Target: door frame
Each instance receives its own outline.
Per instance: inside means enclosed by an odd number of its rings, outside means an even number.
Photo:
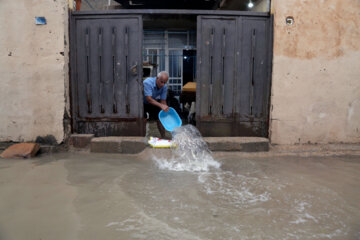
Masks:
[[[161,14],[172,15],[186,15],[221,16],[247,16],[265,18],[270,18],[270,32],[268,57],[269,59],[267,66],[268,72],[269,90],[267,96],[268,101],[267,112],[267,133],[265,137],[268,137],[269,131],[271,98],[272,72],[273,46],[273,15],[268,12],[233,11],[219,10],[178,10],[156,9],[133,9],[129,10],[125,9],[121,9],[117,10],[84,11],[74,11],[69,14],[69,35],[70,45],[69,80],[69,88],[70,104],[72,133],[76,132],[77,128],[76,127],[77,114],[78,112],[75,106],[76,98],[73,89],[76,85],[75,81],[76,79],[76,57],[76,47],[74,43],[76,32],[76,19],[88,19],[111,18],[120,18],[126,16],[130,16],[157,15]],[[141,135],[145,135],[145,126],[146,120],[142,119],[119,119],[119,121],[134,121],[136,127],[141,129]],[[138,74],[142,76],[142,67]],[[142,20],[140,28],[143,30]],[[138,66],[142,65],[142,61]],[[142,56],[142,51],[139,52]],[[199,71],[198,66],[196,71]],[[142,44],[142,38],[141,40],[141,46]]]

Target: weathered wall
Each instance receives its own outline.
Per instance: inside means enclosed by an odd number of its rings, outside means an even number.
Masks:
[[[272,0],[272,11],[274,15],[274,46],[273,69],[271,100],[271,123],[270,132],[271,142],[278,144],[343,142],[349,143],[354,142],[360,142],[360,0]],[[285,19],[288,15],[294,17],[295,22],[292,26],[286,25]]]
[[[360,0],[272,0],[272,11],[275,17],[274,36],[274,51],[272,84],[270,142],[279,144],[345,142],[360,142]],[[68,81],[67,54],[68,48],[63,41],[67,30],[67,1],[29,0],[1,0],[0,6],[0,141],[32,141],[38,136],[53,135],[60,143],[64,138],[64,109],[69,109],[68,96]],[[46,16],[48,23],[44,26],[35,26],[34,16]],[[293,16],[295,20],[294,25],[289,26],[284,23],[287,16]]]
[[[67,28],[67,1],[60,1],[39,0],[35,1],[25,0],[0,0],[0,7],[0,107],[0,141],[32,141],[38,136],[53,135],[60,143],[64,137],[63,119],[65,104],[65,89],[64,84],[67,73],[64,69],[66,57],[64,53],[64,35]],[[47,25],[35,26],[35,16],[44,16],[47,20]]]
[[[268,12],[269,10],[269,0],[258,0],[260,1],[256,1],[255,4],[254,9],[253,7],[252,11],[259,12]]]

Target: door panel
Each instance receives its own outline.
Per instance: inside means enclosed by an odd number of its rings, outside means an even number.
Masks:
[[[74,19],[75,31],[75,38],[72,43],[75,54],[75,64],[72,85],[76,86],[72,91],[74,124],[73,124],[74,130],[79,133],[93,133],[98,136],[111,135],[144,135],[145,131],[143,126],[134,127],[134,122],[142,122],[143,115],[142,78],[141,50],[142,42],[142,20],[140,16],[104,17],[102,18],[84,18]],[[132,127],[128,130],[127,125]]]
[[[237,79],[237,86],[236,91],[241,93],[237,95],[237,101],[239,105],[236,112],[239,113],[241,119],[245,120],[249,120],[249,118],[261,118],[266,117],[267,110],[266,97],[268,96],[265,91],[268,91],[267,60],[268,52],[267,23],[266,19],[253,19],[243,18],[239,20],[241,38],[240,47],[241,53],[240,60],[237,65],[237,68],[241,70]]]
[[[205,136],[267,136],[268,124],[268,109],[270,85],[269,57],[271,49],[270,40],[270,17],[246,17],[242,16],[224,17],[198,16],[198,42],[197,92],[197,125],[201,133]]]
[[[220,118],[224,116],[231,115],[233,112],[233,82],[235,65],[234,56],[235,47],[236,19],[234,18],[224,18],[219,21],[218,19],[209,18],[201,21],[201,35],[202,37],[200,42],[201,46],[200,52],[198,58],[201,63],[199,68],[201,79],[200,78],[201,84],[198,84],[201,94],[199,95],[200,101],[199,116],[206,117]]]

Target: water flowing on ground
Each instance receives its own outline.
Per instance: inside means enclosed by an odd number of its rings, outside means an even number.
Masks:
[[[177,147],[172,150],[172,154],[167,157],[154,156],[153,160],[157,163],[157,169],[161,172],[153,173],[143,177],[147,178],[145,186],[140,184],[132,186],[135,193],[134,199],[142,199],[141,205],[148,206],[144,211],[156,219],[161,219],[173,228],[166,230],[173,240],[181,236],[185,239],[360,239],[360,225],[356,221],[360,218],[359,195],[348,191],[342,191],[345,186],[349,189],[354,189],[353,184],[358,181],[351,166],[360,166],[356,161],[347,162],[337,159],[332,161],[319,159],[270,159],[252,160],[241,157],[232,157],[228,159],[214,158],[198,130],[193,126],[187,125],[176,129],[173,133],[173,140]],[[127,231],[128,224],[122,222],[118,224],[119,231]],[[143,221],[143,215],[131,216],[138,221]],[[161,185],[160,190],[155,189],[157,184]],[[334,180],[331,176],[337,176],[338,180]],[[351,174],[345,178],[346,173]],[[152,196],[147,198],[143,196]]]
[[[0,224],[1,228],[0,239],[52,239],[56,240],[71,239],[87,240],[98,239],[118,239],[163,240],[173,239],[192,240],[259,240],[263,239],[276,240],[282,239],[295,240],[360,240],[360,156],[299,157],[295,156],[245,156],[240,153],[213,153],[214,158],[222,165],[218,168],[209,165],[208,171],[174,171],[167,169],[161,169],[150,159],[153,152],[171,152],[157,149],[148,149],[139,155],[128,155],[93,153],[58,153],[43,155],[34,159],[17,160],[0,159]]]
[[[153,157],[154,161],[156,162],[160,169],[166,169],[174,171],[206,172],[211,168],[215,168],[215,169],[220,167],[220,163],[214,159],[211,152],[208,148],[206,143],[203,139],[200,133],[197,128],[192,125],[185,125],[174,130],[172,139],[176,146],[172,150],[172,156],[169,158],[160,157],[156,156]]]

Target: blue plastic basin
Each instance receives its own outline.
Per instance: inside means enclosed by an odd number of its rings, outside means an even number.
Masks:
[[[175,129],[173,128],[179,127],[182,125],[182,121],[176,111],[171,107],[170,107],[168,112],[166,112],[162,110],[159,113],[159,119],[166,130],[171,132]]]

